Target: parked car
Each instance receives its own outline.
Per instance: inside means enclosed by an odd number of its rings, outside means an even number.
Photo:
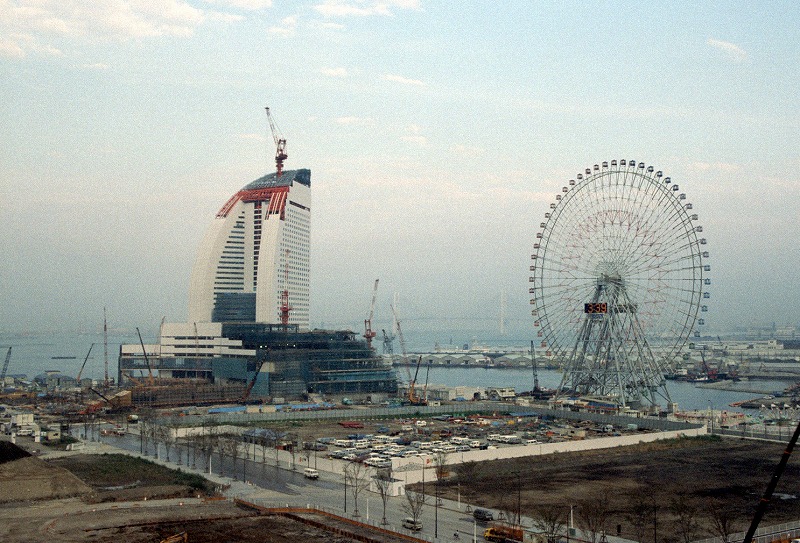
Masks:
[[[486,522],[495,520],[491,511],[481,508],[476,508],[473,512],[473,516],[475,520],[482,522]]]
[[[416,521],[411,517],[406,517],[402,522],[402,526],[407,529],[414,531],[418,531],[422,530],[422,522]]]

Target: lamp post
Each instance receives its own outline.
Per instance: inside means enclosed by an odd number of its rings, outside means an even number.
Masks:
[[[434,535],[435,539],[438,538],[438,516],[439,494],[439,481],[438,476],[435,483],[435,533]]]

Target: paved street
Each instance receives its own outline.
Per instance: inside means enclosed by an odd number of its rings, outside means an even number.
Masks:
[[[383,515],[383,504],[379,494],[365,490],[359,494],[357,514],[350,487],[345,494],[344,478],[340,468],[346,463],[312,455],[306,459],[298,453],[293,460],[290,453],[251,445],[241,445],[239,459],[226,457],[221,461],[218,453],[212,455],[210,473],[207,457],[182,443],[170,448],[169,462],[163,445],[159,446],[157,455],[152,442],[143,455],[144,446],[138,434],[138,428],[132,426],[124,436],[101,435],[98,428],[88,429],[85,451],[110,452],[116,451],[143,457],[170,467],[201,474],[218,485],[228,498],[238,498],[266,506],[293,506],[314,507],[400,532],[411,533],[401,526],[402,519],[410,515],[406,512],[407,500],[405,496],[388,497],[386,507],[386,525],[382,525]],[[476,523],[471,514],[474,504],[442,499],[437,507],[430,497],[421,512],[422,530],[413,535],[430,541],[445,542],[453,541],[474,542],[483,541],[484,524]],[[307,479],[302,475],[303,468],[309,466],[319,468],[320,478],[316,480]],[[627,540],[610,536],[606,538],[609,543],[631,543]],[[522,526],[532,527],[531,518],[522,516]],[[80,438],[85,429],[81,427],[73,429],[73,434]]]

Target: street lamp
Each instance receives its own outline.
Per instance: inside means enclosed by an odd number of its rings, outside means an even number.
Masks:
[[[434,533],[435,538],[438,538],[438,516],[439,494],[439,478],[437,477],[435,484],[435,535]]]
[[[522,526],[521,515],[521,483],[520,472],[515,473],[517,480],[517,523],[520,528]]]

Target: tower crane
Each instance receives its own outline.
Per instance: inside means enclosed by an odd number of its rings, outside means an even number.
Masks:
[[[4,386],[5,380],[11,357],[12,348],[11,345],[8,349],[7,354],[5,358],[1,374],[0,375],[0,387]]]
[[[286,139],[280,136],[270,112],[270,108],[266,106],[265,110],[275,144],[276,150],[275,158],[276,168],[276,179],[281,176],[283,169],[283,163],[288,157],[286,150]]]
[[[379,280],[375,279],[371,302],[369,316],[365,321],[365,330],[364,337],[367,343],[367,346],[370,350],[372,347],[372,339],[376,336],[376,332],[372,330],[372,319],[374,315],[374,310],[376,301],[376,297]]]

